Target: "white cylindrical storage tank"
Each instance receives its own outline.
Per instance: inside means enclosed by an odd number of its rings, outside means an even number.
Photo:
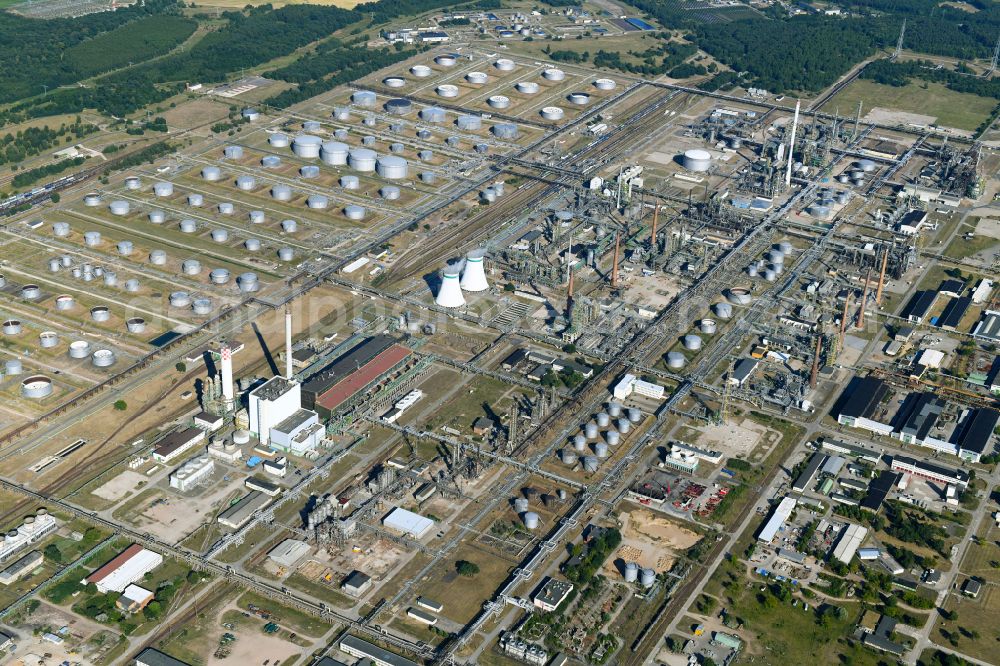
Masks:
[[[406,82],[405,78],[394,76],[384,78],[382,82],[386,87],[393,88],[401,88],[405,86]]]
[[[503,95],[493,95],[488,98],[487,102],[492,108],[499,109],[506,109],[510,107],[510,98]]]
[[[301,158],[312,159],[319,157],[321,146],[323,142],[318,136],[308,134],[304,134],[295,137],[292,146],[293,153]]]
[[[187,259],[182,262],[182,272],[187,275],[198,275],[201,271],[201,266],[200,261],[193,259]]]
[[[542,75],[546,80],[551,81],[563,81],[565,78],[565,73],[563,70],[556,68],[550,68],[543,70]]]
[[[53,234],[58,237],[65,237],[69,235],[70,231],[70,225],[66,222],[56,222],[52,224]]]
[[[703,172],[708,171],[711,166],[711,155],[707,151],[700,149],[691,149],[684,152],[682,159],[682,164],[685,169],[695,172]]]
[[[277,132],[271,134],[268,138],[268,143],[271,147],[280,148],[289,147],[291,139],[284,133]]]
[[[264,211],[258,210],[254,210],[249,212],[248,217],[250,224],[261,224],[265,222],[266,218]]]
[[[699,321],[699,329],[702,333],[706,334],[711,335],[715,334],[717,330],[717,325],[715,320],[706,318]]]
[[[148,214],[148,218],[151,223],[156,224],[160,224],[164,223],[166,219],[166,215],[164,211],[158,209],[152,211]]]
[[[492,126],[491,131],[497,138],[504,139],[516,139],[519,135],[519,130],[516,124],[509,123],[499,123]]]
[[[322,195],[311,195],[307,197],[307,206],[311,209],[327,209],[329,201],[327,197]]]
[[[13,319],[9,319],[3,322],[2,328],[4,335],[19,335],[22,331],[22,324],[19,320]]]
[[[769,268],[764,270],[763,275],[764,279],[769,282],[773,282],[776,280],[777,276],[774,270]]]
[[[529,507],[529,503],[527,499],[523,498],[515,498],[514,503],[514,508],[515,512],[519,514],[523,513],[527,511]]]
[[[56,310],[67,311],[73,309],[75,306],[75,299],[71,296],[67,294],[64,294],[57,297],[55,303]]]
[[[457,127],[461,130],[468,131],[475,131],[481,129],[482,125],[482,118],[476,115],[467,114],[458,116],[455,122]]]
[[[39,345],[43,348],[51,348],[56,346],[59,340],[57,333],[50,331],[44,331],[39,334]]]
[[[608,402],[607,409],[608,414],[613,418],[616,418],[620,416],[622,412],[622,406],[619,402]]]
[[[391,153],[398,154],[402,153],[406,150],[404,144],[398,142],[390,144],[389,148]]]
[[[80,359],[89,357],[90,353],[90,343],[84,340],[77,340],[70,343],[68,351],[69,358]]]
[[[202,168],[201,173],[202,178],[207,181],[212,182],[220,180],[222,175],[221,169],[215,166],[207,166]]]
[[[240,429],[233,432],[233,443],[237,445],[244,445],[249,443],[250,439],[250,432],[244,429]]]
[[[587,437],[582,434],[576,434],[573,439],[573,447],[576,451],[580,452],[585,450],[587,442]]]
[[[656,574],[654,570],[650,568],[645,568],[640,571],[640,585],[648,588],[654,585],[656,578]]]
[[[245,248],[249,251],[254,252],[259,251],[261,247],[261,240],[254,238],[248,238],[244,243]]]
[[[489,150],[489,146],[484,143],[478,143],[474,145],[474,151],[478,154],[486,154]]]
[[[344,214],[347,219],[354,221],[359,221],[363,219],[365,215],[365,210],[362,206],[354,205],[349,205],[344,208]]]
[[[436,176],[434,172],[428,171],[424,171],[419,174],[419,177],[422,183],[429,184],[433,184],[436,180]]]
[[[625,564],[624,575],[624,580],[628,583],[634,583],[638,580],[639,568],[638,564],[634,562],[629,562]]]
[[[668,352],[667,357],[667,366],[671,369],[680,369],[685,365],[686,359],[682,353],[673,351],[675,352]]]
[[[362,137],[362,144],[365,146],[370,147],[375,145],[377,141],[376,136],[369,136]]]
[[[609,415],[605,412],[600,412],[595,416],[598,427],[606,427],[610,424],[610,419]]]
[[[202,206],[204,202],[204,198],[202,194],[198,193],[190,193],[187,197],[187,201],[189,206],[196,207]]]
[[[577,454],[574,450],[570,449],[563,449],[560,453],[560,457],[563,463],[569,465],[575,465],[577,461]]]
[[[60,259],[53,257],[48,260],[49,271],[54,273],[59,271],[62,267]]]
[[[598,435],[598,425],[592,422],[587,422],[584,427],[584,434],[587,439],[595,439]]]
[[[637,408],[629,408],[627,412],[629,421],[635,424],[640,422],[642,419],[642,415],[641,411]]]
[[[408,167],[406,160],[400,157],[393,155],[380,157],[377,160],[376,170],[379,176],[388,179],[401,179],[407,177]]]
[[[430,76],[434,72],[429,66],[423,65],[418,64],[411,67],[409,71],[414,76],[420,78],[425,78]]]
[[[23,373],[23,364],[20,358],[14,358],[12,359],[7,359],[4,363],[4,376],[10,376],[19,375]]]
[[[167,197],[173,195],[174,191],[174,187],[172,183],[163,181],[161,181],[154,184],[153,189],[154,195],[158,197]]]
[[[493,64],[496,69],[503,72],[508,72],[513,71],[516,67],[516,63],[512,59],[506,58],[498,58]]]
[[[117,250],[120,255],[124,256],[128,256],[132,254],[134,250],[134,246],[132,241],[128,240],[123,240],[118,242],[117,246]]]
[[[545,120],[555,121],[563,119],[564,115],[564,111],[560,107],[554,106],[547,106],[541,109],[540,114]]]
[[[589,473],[593,473],[597,471],[599,466],[599,462],[597,456],[583,456],[583,467],[585,471]]]
[[[417,131],[416,135],[419,139],[426,140],[430,140],[434,137],[430,130],[421,128]]]
[[[219,213],[223,215],[231,215],[235,212],[235,208],[233,203],[229,202],[220,202],[217,207]]]
[[[21,297],[28,300],[34,300],[40,298],[41,294],[41,290],[39,286],[35,284],[27,284],[22,287],[21,292]]]
[[[528,512],[524,513],[523,518],[525,527],[530,530],[538,529],[539,525],[540,519],[538,514],[534,512]]]
[[[180,221],[179,226],[181,232],[186,233],[192,233],[196,232],[197,228],[197,224],[195,220],[191,219],[185,219]]]
[[[101,236],[100,232],[96,231],[88,231],[84,233],[84,241],[86,245],[90,247],[94,247],[100,244],[101,240]]]
[[[580,92],[575,92],[568,95],[567,100],[576,105],[587,105],[590,101],[590,95],[586,93]]]
[[[355,148],[350,150],[349,155],[349,163],[352,168],[361,172],[371,172],[375,170],[377,157],[375,151],[365,148]]]
[[[793,247],[791,243],[787,241],[783,241],[778,244],[778,249],[786,256],[791,254],[793,250]]]
[[[234,145],[230,145],[225,147],[223,153],[225,158],[230,159],[240,159],[244,156],[244,152],[241,146]]]
[[[215,268],[209,273],[210,281],[214,284],[221,285],[229,282],[230,276],[230,272],[224,268]]]
[[[599,90],[605,91],[609,91],[615,89],[616,83],[613,79],[607,78],[600,78],[594,81],[594,87]]]
[[[267,155],[262,158],[260,162],[262,167],[271,169],[275,169],[281,166],[282,162],[281,158],[277,156],[273,155]]]
[[[114,352],[110,349],[103,348],[94,351],[91,357],[93,366],[103,368],[113,366],[117,359]]]
[[[353,175],[344,175],[339,178],[338,183],[341,187],[347,190],[357,190],[360,186],[360,181],[358,177]]]
[[[249,122],[254,122],[259,119],[260,115],[259,111],[253,108],[246,108],[241,111],[241,117]]]
[[[282,231],[286,233],[293,233],[297,231],[297,221],[293,219],[286,219],[281,222]]]
[[[455,66],[457,61],[455,56],[447,54],[443,54],[435,57],[434,62],[440,66],[445,67],[451,67]]]
[[[446,111],[439,107],[428,107],[421,110],[419,114],[420,119],[426,122],[438,124],[446,122]]]
[[[89,193],[84,196],[83,202],[85,206],[90,207],[95,207],[101,205],[101,197],[96,193]]]
[[[750,277],[756,277],[758,273],[758,269],[755,263],[747,267],[747,275]]]
[[[867,159],[861,159],[855,163],[858,168],[865,172],[870,172],[874,171],[876,167],[876,163],[874,161]]]
[[[449,147],[456,148],[458,147],[461,141],[461,137],[452,135],[454,136],[449,136],[444,140]]]
[[[329,165],[346,165],[350,147],[346,144],[335,141],[330,141],[322,144],[320,153],[322,161]]]
[[[365,90],[360,90],[353,93],[351,97],[352,103],[364,107],[371,107],[375,105],[376,101],[376,95],[374,92]]]
[[[465,76],[466,81],[471,84],[476,85],[480,85],[485,84],[488,80],[488,76],[485,72],[477,71],[469,71]]]
[[[237,178],[235,182],[236,186],[239,190],[245,191],[249,191],[255,188],[256,184],[255,178],[251,176],[244,175]]]
[[[128,319],[126,322],[126,328],[129,333],[136,334],[144,332],[146,328],[146,320],[140,317],[134,317]]]
[[[281,184],[277,184],[271,187],[271,194],[272,198],[278,201],[289,201],[292,197],[292,191],[289,186]]]
[[[134,293],[139,291],[140,287],[140,280],[133,278],[128,280],[124,284],[124,288],[127,292]]]
[[[450,84],[442,84],[437,86],[435,90],[437,95],[443,98],[454,98],[458,96],[459,90],[457,86]]]
[[[540,89],[540,87],[538,83],[531,81],[523,81],[515,84],[515,89],[520,93],[528,95],[532,95],[538,93]]]
[[[45,376],[41,375],[34,375],[23,380],[21,384],[21,393],[22,397],[30,399],[41,399],[50,396],[53,392],[53,385],[52,380]]]
[[[631,423],[628,418],[623,417],[619,417],[616,422],[617,431],[623,435],[629,433],[631,428]]]
[[[612,446],[617,446],[620,442],[620,433],[616,430],[611,430],[605,431],[605,438],[608,444]]]
[[[344,141],[348,137],[349,133],[347,129],[341,128],[337,128],[333,133],[333,137],[339,141]]]
[[[392,115],[406,115],[412,112],[413,108],[413,104],[410,100],[402,98],[395,98],[387,101],[384,106],[386,112]]]
[[[302,126],[304,131],[308,133],[317,132],[321,130],[321,124],[317,121],[304,121]]]
[[[702,339],[698,336],[693,334],[689,334],[682,337],[682,343],[685,348],[689,350],[699,350],[702,346]]]
[[[205,315],[210,314],[212,307],[212,303],[210,299],[206,298],[198,298],[193,300],[192,307],[193,312],[198,315]]]
[[[167,257],[165,250],[155,249],[149,253],[149,260],[151,264],[156,265],[163,265],[166,263]]]
[[[285,246],[278,249],[278,256],[281,261],[286,262],[292,261],[294,258],[294,250],[290,247]]]
[[[389,201],[398,200],[400,196],[400,189],[395,186],[383,186],[379,191],[380,196],[384,199]]]
[[[186,307],[191,304],[191,299],[189,293],[184,291],[174,291],[169,296],[169,302],[172,307]]]
[[[718,317],[723,319],[727,319],[731,318],[732,314],[732,306],[728,303],[717,303],[713,308],[713,310]]]
[[[594,450],[595,454],[598,458],[608,458],[608,444],[604,442],[597,442],[594,446]],[[613,433],[617,436],[617,432]]]
[[[749,305],[752,301],[752,297],[747,289],[741,288],[729,288],[723,292],[730,302],[730,303],[738,305]]]

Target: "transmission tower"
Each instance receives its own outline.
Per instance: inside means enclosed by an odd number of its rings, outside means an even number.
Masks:
[[[895,51],[892,57],[893,60],[897,59],[901,53],[904,41],[905,32],[906,28],[906,19],[904,18],[901,28],[896,47]]]
[[[993,54],[989,71],[985,74],[984,78],[989,78],[996,71],[998,64],[998,59],[1000,59],[1000,38],[999,36]]]

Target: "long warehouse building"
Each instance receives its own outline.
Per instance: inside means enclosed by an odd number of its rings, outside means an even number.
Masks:
[[[385,335],[378,335],[367,339],[353,348],[308,380],[302,388],[302,407],[316,411],[323,418],[330,418],[341,405],[383,375],[397,367],[410,356],[411,351],[398,343],[395,338]]]
[[[790,497],[785,497],[780,502],[770,517],[761,530],[758,536],[758,540],[763,543],[768,543],[772,541],[791,515],[797,503],[797,499]]]

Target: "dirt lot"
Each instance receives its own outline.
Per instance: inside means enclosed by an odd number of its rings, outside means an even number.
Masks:
[[[743,419],[742,423],[729,422],[719,425],[708,425],[698,428],[701,433],[697,443],[701,447],[720,451],[727,457],[736,457],[747,458],[754,449],[761,441],[767,431],[765,427],[748,419]]]
[[[103,499],[111,501],[119,501],[129,496],[138,488],[140,483],[148,481],[147,476],[131,470],[126,470],[116,476],[102,485],[91,491],[95,495]]]
[[[604,568],[612,578],[620,576],[618,559],[638,563],[641,568],[652,568],[659,573],[667,571],[673,566],[678,553],[691,547],[701,539],[701,535],[671,520],[646,509],[635,509],[620,514],[622,539],[622,544],[614,556],[609,558],[605,563]]]

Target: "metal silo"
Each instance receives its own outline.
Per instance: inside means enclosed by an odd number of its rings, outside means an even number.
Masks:
[[[562,449],[560,456],[563,463],[568,465],[572,465],[576,464],[577,460],[577,456],[576,452],[571,449]]]
[[[529,503],[527,499],[521,498],[514,498],[514,509],[516,513],[521,514],[525,512],[529,509]]]
[[[607,411],[610,417],[616,418],[620,416],[622,412],[622,404],[617,402],[613,401],[607,404]]]
[[[627,413],[629,421],[635,424],[639,423],[642,419],[642,415],[641,411],[637,408],[630,408]]]
[[[652,587],[656,579],[656,574],[654,570],[650,568],[645,568],[640,571],[639,583],[644,587]]]
[[[593,422],[587,422],[584,427],[584,434],[587,439],[593,439],[597,438],[598,434],[598,426]]]
[[[525,527],[530,530],[538,529],[539,525],[540,519],[538,514],[534,512],[528,512],[524,513],[523,518]]]
[[[610,422],[610,417],[607,413],[602,411],[596,414],[596,420],[598,427],[604,428],[608,426]]]
[[[587,436],[580,434],[576,434],[573,439],[573,447],[577,452],[581,452],[585,450],[587,442]]]
[[[609,430],[605,432],[605,437],[607,445],[616,446],[620,443],[620,433],[616,430]],[[595,446],[600,447],[602,443],[598,442]],[[604,456],[600,456],[600,453],[598,453],[599,457],[606,457],[606,452]],[[605,452],[607,450],[605,445]]]
[[[631,428],[631,424],[630,420],[624,417],[622,417],[616,420],[616,425],[618,432],[624,435],[629,433]]]
[[[628,583],[634,583],[638,580],[639,568],[638,564],[634,562],[627,562],[624,571],[624,580]]]

